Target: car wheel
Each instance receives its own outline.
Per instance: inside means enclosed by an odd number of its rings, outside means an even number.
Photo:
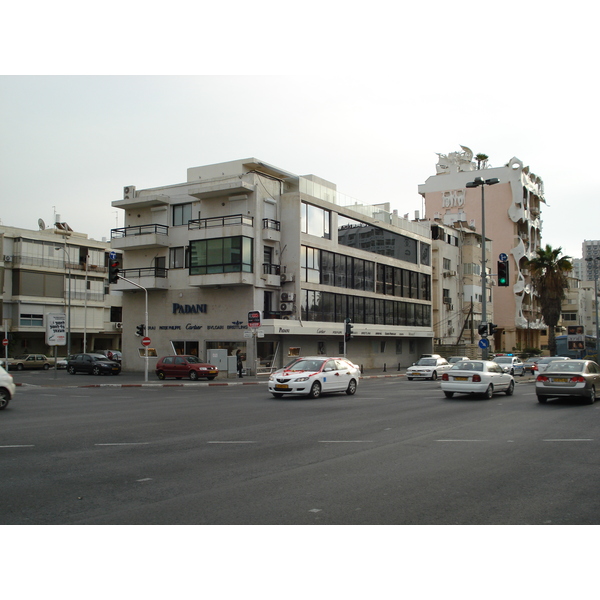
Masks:
[[[434,371],[432,375],[431,380],[433,381],[437,380],[437,372]]]
[[[0,410],[4,410],[8,405],[10,400],[9,392],[5,389],[1,389],[0,392]]]
[[[22,371],[24,368],[23,364],[18,364],[16,367],[18,371]]]
[[[319,397],[321,394],[321,384],[317,381],[315,381],[311,387],[308,397],[315,399]]]
[[[514,373],[514,368],[511,368],[510,375],[514,377],[515,371]]]
[[[539,403],[545,404],[547,402],[548,398],[545,396],[538,396],[537,398]]]
[[[198,375],[196,371],[190,371],[189,374],[189,379],[193,381],[195,381],[198,379]]]
[[[215,376],[214,376],[207,377],[208,380],[211,381],[215,379]]]
[[[97,367],[94,367],[92,371],[93,375],[97,376],[101,375],[101,373],[100,368],[96,366]]]
[[[356,381],[353,378],[349,383],[348,387],[346,390],[346,394],[349,395],[354,395],[356,391],[357,387]]]
[[[446,398],[453,398],[454,394],[454,392],[444,391],[444,394]]]
[[[593,404],[595,402],[596,396],[595,388],[593,385],[590,390],[590,393],[587,399],[587,403],[589,404]]]
[[[157,376],[159,380],[163,380],[165,379],[165,375],[163,371],[158,371],[157,374]]]
[[[492,399],[493,395],[493,387],[491,383],[484,394],[484,398],[487,399]]]
[[[411,377],[407,377],[408,382],[409,381],[412,381],[413,378]]]
[[[507,396],[509,396],[513,395],[514,391],[514,381],[511,381],[506,391],[505,392]]]
[[[73,366],[69,366],[67,369],[68,373],[72,375],[76,374],[76,371],[74,367]]]
[[[46,363],[47,364],[44,364],[43,368],[44,370],[48,370],[50,366],[50,365]]]

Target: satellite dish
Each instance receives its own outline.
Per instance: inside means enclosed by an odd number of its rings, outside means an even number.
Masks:
[[[45,227],[45,223],[42,218],[38,219],[38,224],[39,230],[45,230],[46,226]]]

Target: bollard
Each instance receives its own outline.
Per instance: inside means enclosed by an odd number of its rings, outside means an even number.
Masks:
[[[364,372],[364,368],[362,364],[360,366],[360,373],[363,374]]]
[[[398,363],[398,370],[397,368],[398,372],[401,370],[401,365],[402,364]]]
[[[387,371],[386,364],[387,363],[384,363],[383,372],[386,372]]]

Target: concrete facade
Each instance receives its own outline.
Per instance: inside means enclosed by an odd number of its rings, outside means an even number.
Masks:
[[[119,350],[121,337],[121,295],[110,295],[107,280],[107,261],[111,246],[106,242],[89,239],[86,234],[73,232],[66,223],[57,223],[48,229],[40,220],[40,230],[33,230],[0,226],[0,267],[2,327],[9,340],[8,353],[10,357],[26,353],[43,353],[53,357],[54,349],[46,344],[46,327],[49,314],[59,313],[67,315],[67,327],[70,323],[71,352],[102,350]],[[66,356],[70,348],[66,345],[57,347],[58,356]]]
[[[134,329],[144,322],[146,297],[148,304],[148,330],[153,354],[194,353],[226,370],[231,370],[231,358],[241,349],[245,367],[250,373],[281,366],[297,355],[344,355],[367,368],[407,366],[423,353],[432,352],[433,334],[431,319],[431,234],[428,224],[414,223],[389,212],[389,205],[364,206],[355,201],[349,206],[334,184],[314,175],[298,176],[253,158],[188,169],[186,183],[143,190],[124,187],[124,198],[113,202],[111,206],[125,210],[124,227],[112,231],[112,247],[122,254],[123,278],[113,288],[123,291],[123,368],[142,371],[145,358]],[[344,345],[344,319],[352,319],[354,337]],[[249,312],[260,312],[260,327],[249,327]]]
[[[486,237],[493,242],[494,254],[486,254],[486,270],[488,284],[496,279],[499,254],[507,254],[509,266],[509,287],[493,287],[493,305],[489,304],[485,321],[497,323],[498,329],[492,344],[496,351],[520,351],[528,347],[540,347],[540,332],[544,327],[536,298],[531,287],[529,274],[525,266],[525,261],[534,256],[541,243],[541,206],[545,203],[543,181],[515,156],[503,167],[489,168],[486,161],[480,162],[473,161],[473,153],[467,148],[463,147],[464,152],[441,155],[437,167],[437,174],[428,178],[424,184],[419,185],[419,192],[425,200],[425,215],[427,219],[436,220],[449,225],[458,222],[466,222],[478,232],[482,232],[482,187],[468,188],[466,184],[480,177],[485,180],[497,178],[500,183],[483,186],[485,200]]]

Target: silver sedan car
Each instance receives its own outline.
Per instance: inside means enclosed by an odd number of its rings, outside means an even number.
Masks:
[[[546,403],[550,397],[579,397],[584,399],[590,404],[594,403],[596,398],[596,390],[600,388],[600,368],[597,363],[587,360],[556,360],[551,362],[543,373],[538,374],[536,381],[536,393],[539,403]]]

